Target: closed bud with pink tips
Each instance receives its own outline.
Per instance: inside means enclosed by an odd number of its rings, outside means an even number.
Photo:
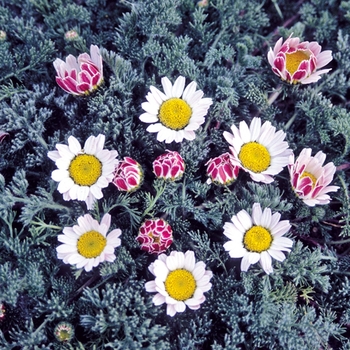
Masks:
[[[289,170],[292,188],[296,194],[303,202],[309,206],[314,206],[317,204],[323,205],[329,203],[331,199],[327,193],[337,191],[339,187],[335,186],[328,186],[332,181],[336,168],[332,161],[323,166],[326,156],[321,150],[315,156],[311,156],[312,151],[310,148],[306,148],[301,151],[301,153],[294,163],[294,155],[291,156],[290,163],[288,166]]]
[[[148,219],[143,223],[139,229],[139,233],[136,239],[141,245],[141,250],[147,251],[148,253],[155,254],[159,254],[165,252],[173,242],[173,232],[171,226],[164,220],[160,218],[153,219]]]
[[[157,177],[166,180],[174,181],[179,180],[182,176],[185,170],[185,164],[183,159],[179,153],[175,151],[169,151],[168,149],[167,153],[163,154],[156,158],[153,164],[153,171]]]
[[[141,165],[133,159],[129,157],[124,157],[123,161],[120,161],[115,171],[115,175],[113,180],[113,184],[117,187],[119,191],[131,192],[135,191],[139,188],[142,183],[143,177],[143,173]]]
[[[227,152],[219,156],[211,159],[206,163],[207,167],[207,174],[209,177],[206,184],[211,184],[212,182],[217,185],[222,185],[226,186],[232,184],[237,178],[239,172],[240,166],[235,162],[234,157],[229,153]]]
[[[57,73],[56,80],[57,84],[64,90],[67,92],[77,96],[82,95],[87,95],[91,92],[97,89],[103,80],[103,71],[102,56],[101,58],[99,47],[95,45],[91,45],[90,50],[90,55],[86,53],[80,54],[77,58],[72,55],[68,55],[65,61],[58,58],[53,63]]]
[[[319,69],[325,66],[333,59],[331,50],[326,50],[321,52],[321,47],[316,41],[310,42],[300,42],[299,37],[293,38],[291,36],[283,42],[283,38],[280,38],[275,45],[273,51],[271,47],[268,53],[268,60],[272,68],[273,72],[283,80],[291,84],[301,83],[302,84],[307,84],[315,82],[321,78],[320,75],[328,72],[332,69]]]

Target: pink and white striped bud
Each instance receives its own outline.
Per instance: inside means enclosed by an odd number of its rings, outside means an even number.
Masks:
[[[207,174],[209,177],[206,184],[211,184],[212,182],[217,185],[229,185],[233,183],[237,178],[239,172],[240,166],[236,164],[233,157],[230,153],[227,152],[219,156],[211,159],[206,163],[207,167]]]
[[[120,162],[116,168],[114,178],[112,182],[118,189],[120,191],[132,192],[138,189],[142,183],[143,177],[143,173],[141,165],[133,159],[129,157],[124,157],[124,159]]]
[[[77,58],[72,55],[68,55],[65,61],[58,58],[53,62],[57,74],[56,79],[57,84],[65,91],[74,95],[87,95],[99,87],[103,80],[103,71],[102,56],[101,58],[99,47],[95,45],[91,45],[90,50],[90,55],[86,53],[80,54]]]
[[[171,227],[164,219],[158,218],[153,219],[148,219],[143,223],[139,229],[139,233],[136,239],[141,245],[140,249],[146,251],[151,254],[159,254],[165,252],[173,242],[173,232]]]
[[[185,164],[183,159],[179,153],[175,151],[169,151],[169,150],[165,153],[156,158],[153,163],[153,171],[157,178],[161,178],[165,180],[175,181],[180,179],[182,177],[185,170]]]

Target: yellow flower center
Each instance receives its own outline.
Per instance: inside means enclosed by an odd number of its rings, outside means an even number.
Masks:
[[[245,233],[243,241],[245,248],[250,251],[259,253],[263,251],[265,251],[270,248],[272,241],[272,236],[270,232],[265,228],[261,226],[254,226],[251,228]]]
[[[77,247],[79,254],[86,258],[94,258],[100,255],[104,249],[107,243],[107,239],[100,233],[96,231],[92,230],[85,233],[80,236],[77,243]]]
[[[190,271],[183,269],[176,269],[178,270],[170,271],[165,281],[165,288],[169,295],[174,299],[179,301],[183,301],[188,299],[192,297],[196,289],[196,282],[194,277]]]
[[[175,130],[180,130],[186,127],[189,123],[189,121],[192,115],[192,110],[190,106],[183,100],[179,98],[172,98],[162,103],[160,107],[158,116],[161,123],[168,128]]]
[[[60,330],[58,335],[59,339],[63,342],[70,340],[71,336],[71,334],[66,330]]]
[[[84,186],[91,186],[96,183],[98,179],[102,173],[102,164],[99,159],[98,159],[93,155],[84,154],[80,154],[75,157],[71,162],[68,169],[70,176],[77,185]]]
[[[310,59],[309,58],[309,56],[304,52],[306,51],[299,51],[299,50],[292,53],[286,53],[286,70],[292,75],[297,71],[299,66],[302,61]]]
[[[317,178],[312,174],[308,172],[304,171],[301,175],[300,178],[309,177],[312,182],[312,187],[314,188],[316,184],[317,180]]]
[[[238,156],[243,166],[243,167],[256,173],[260,173],[266,170],[270,165],[271,157],[269,152],[266,147],[256,142],[250,142],[242,145],[240,152]]]
[[[153,239],[154,243],[159,243],[160,241],[160,237],[158,237],[154,235],[153,236],[153,232],[151,232],[147,235],[152,239]]]

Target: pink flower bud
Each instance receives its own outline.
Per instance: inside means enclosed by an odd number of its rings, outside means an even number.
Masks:
[[[143,178],[143,174],[141,165],[133,159],[129,157],[124,157],[123,161],[120,161],[115,171],[115,175],[113,180],[113,184],[117,187],[119,191],[133,192],[139,188],[142,182]]]
[[[166,180],[174,181],[179,180],[182,176],[185,170],[185,164],[183,159],[179,153],[175,151],[169,151],[168,149],[167,153],[163,154],[156,158],[153,164],[153,171],[157,177]]]
[[[79,34],[74,30],[70,30],[65,33],[65,39],[69,41],[73,41],[79,38]]]
[[[155,219],[148,219],[143,223],[139,229],[139,233],[136,239],[141,245],[141,250],[147,251],[148,253],[155,254],[159,254],[165,252],[173,242],[172,228],[166,221],[160,218]]]
[[[86,53],[80,54],[77,59],[72,55],[68,55],[65,62],[58,58],[53,63],[57,73],[56,80],[57,84],[65,91],[74,95],[86,95],[95,90],[103,82],[103,72],[102,59],[99,48],[95,45],[91,45],[90,50],[90,55]]]
[[[217,185],[229,185],[235,181],[238,175],[240,167],[236,164],[232,155],[228,152],[216,157],[211,159],[206,163],[207,167],[207,175],[210,177],[207,181],[208,184],[213,183]]]

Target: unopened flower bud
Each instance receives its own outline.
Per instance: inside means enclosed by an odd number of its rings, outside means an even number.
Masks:
[[[124,157],[123,161],[120,161],[115,171],[115,175],[113,180],[113,184],[121,191],[132,192],[138,189],[142,183],[143,177],[143,173],[141,165],[133,159],[129,157]]]
[[[167,151],[167,153],[163,154],[156,158],[153,164],[153,170],[157,178],[161,178],[165,180],[175,181],[181,178],[185,170],[185,164],[183,159],[179,153],[175,151]]]

